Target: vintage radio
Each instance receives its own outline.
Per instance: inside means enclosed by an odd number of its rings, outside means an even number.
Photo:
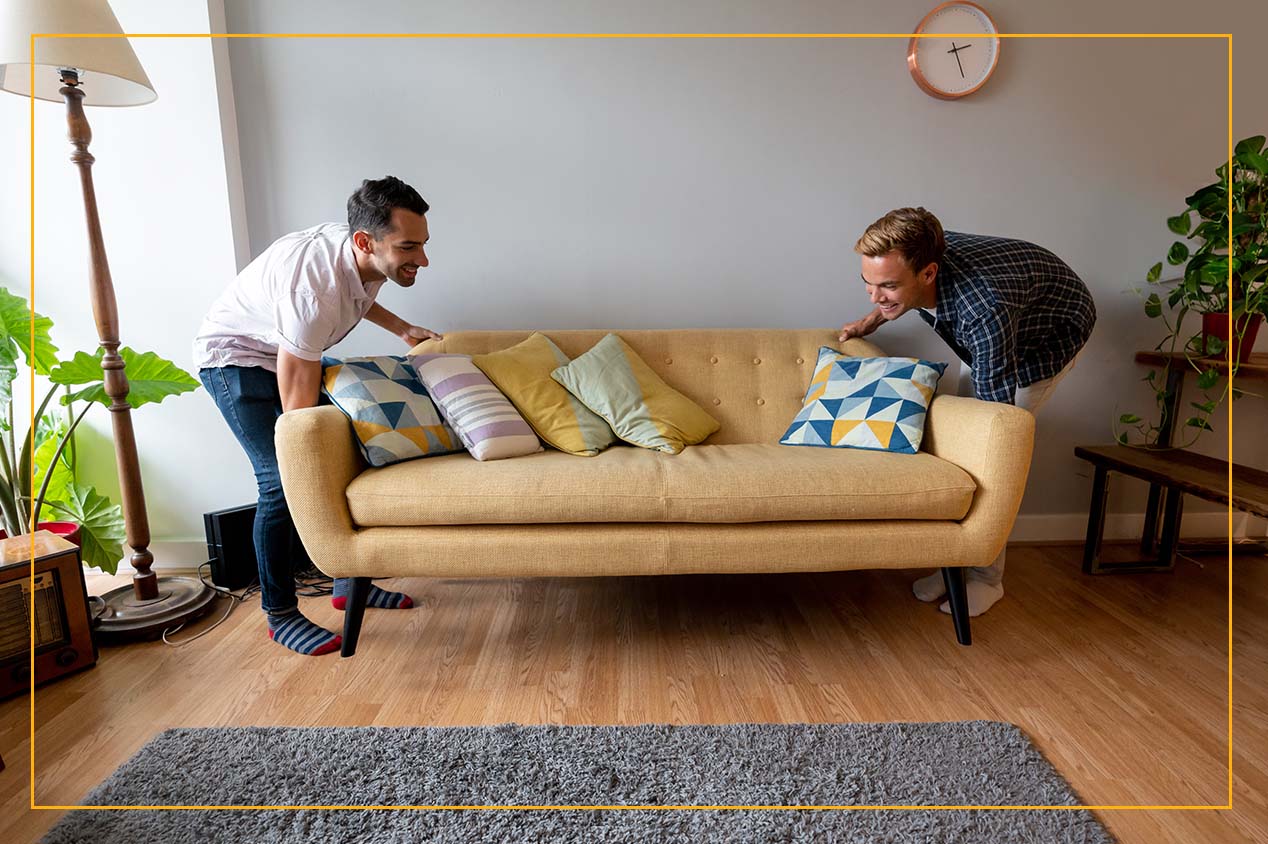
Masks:
[[[36,531],[34,581],[31,576],[31,539],[29,535],[0,540],[0,699],[30,689],[30,657],[33,635],[36,685],[95,664],[97,652],[91,633],[91,621],[78,547],[48,531]]]

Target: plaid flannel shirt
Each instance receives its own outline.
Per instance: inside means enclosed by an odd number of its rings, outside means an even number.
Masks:
[[[1071,361],[1089,338],[1097,315],[1090,291],[1070,267],[1044,248],[1024,241],[947,231],[945,252],[936,278],[936,316],[920,309],[921,315],[972,370],[973,393],[980,399],[1013,404],[1015,390],[1055,376]]]

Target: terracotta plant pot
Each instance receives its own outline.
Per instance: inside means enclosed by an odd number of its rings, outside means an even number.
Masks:
[[[55,534],[78,546],[80,542],[80,527],[77,523],[61,521],[42,521],[37,524],[37,530],[45,530]],[[8,538],[8,534],[5,530],[0,530],[0,539]]]
[[[1240,315],[1233,323],[1235,336],[1240,336],[1240,340],[1234,340],[1233,356],[1238,363],[1246,363],[1253,349],[1256,337],[1263,315],[1258,313]],[[1225,344],[1219,353],[1210,353],[1222,358],[1227,356],[1227,345],[1229,341],[1229,319],[1226,313],[1203,313],[1202,318],[1203,348],[1208,348],[1207,338],[1217,338]]]

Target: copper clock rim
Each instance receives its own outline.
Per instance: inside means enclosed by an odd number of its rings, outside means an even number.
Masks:
[[[991,14],[981,6],[970,0],[948,0],[937,6],[925,15],[917,26],[909,43],[907,58],[908,69],[918,87],[928,95],[945,100],[953,100],[965,97],[977,91],[991,78],[998,64],[1001,42],[998,33],[999,29]],[[916,51],[920,38],[915,36],[921,34],[930,19],[939,12],[950,6],[969,6],[981,13],[989,22],[995,33],[992,37],[995,48],[991,64],[981,81],[973,87],[965,91],[952,93],[939,90],[928,82],[916,61]]]

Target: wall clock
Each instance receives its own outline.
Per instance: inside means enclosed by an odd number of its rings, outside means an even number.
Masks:
[[[1000,46],[997,27],[991,17],[981,6],[965,0],[942,3],[925,16],[915,30],[915,37],[910,39],[907,59],[910,72],[917,85],[926,93],[937,98],[951,100],[967,96],[980,88],[992,74],[998,62]]]

